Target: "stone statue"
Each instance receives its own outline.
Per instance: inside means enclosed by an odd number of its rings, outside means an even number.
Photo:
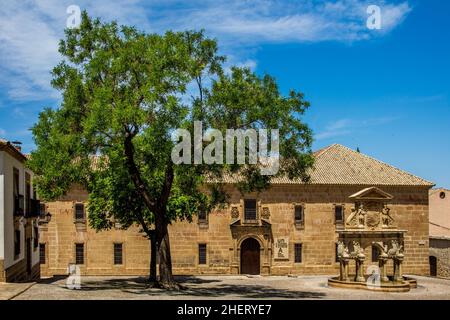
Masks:
[[[390,214],[390,208],[387,207],[387,205],[384,205],[383,210],[382,208],[381,214],[382,226],[384,227],[388,227],[393,224],[392,223],[394,220]]]
[[[356,258],[363,258],[365,257],[364,250],[357,241],[353,241],[353,246],[354,250],[351,255]]]
[[[344,243],[340,241],[339,240],[337,249],[338,257],[341,258],[348,258],[350,257],[348,249],[344,244]]]
[[[358,226],[358,227],[363,228],[365,225],[365,217],[367,213],[365,209],[364,208],[363,204],[360,204],[360,205],[357,212]]]
[[[394,240],[392,240],[391,243],[392,248],[390,249],[389,249],[388,253],[389,257],[392,257],[403,256],[403,246],[398,243],[398,241]]]

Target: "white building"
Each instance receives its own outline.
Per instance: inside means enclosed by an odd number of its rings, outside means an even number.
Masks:
[[[40,272],[39,259],[38,220],[41,208],[32,184],[33,173],[25,167],[26,157],[20,150],[20,148],[7,141],[0,139],[0,282],[7,282],[26,281],[39,277]]]

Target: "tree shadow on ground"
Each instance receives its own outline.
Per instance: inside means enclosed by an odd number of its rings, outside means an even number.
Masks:
[[[185,287],[185,290],[168,290],[152,288],[150,283],[148,283],[146,278],[140,277],[124,278],[82,280],[80,291],[118,290],[131,295],[146,295],[150,298],[159,296],[176,297],[190,296],[193,297],[213,297],[218,298],[228,296],[233,296],[239,298],[246,298],[250,299],[267,298],[298,299],[320,299],[326,297],[325,293],[310,291],[278,289],[270,286],[255,284],[229,284],[219,279],[203,279],[195,277],[177,277],[177,281]]]

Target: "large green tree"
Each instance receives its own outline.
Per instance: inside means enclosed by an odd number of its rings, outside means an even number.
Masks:
[[[80,28],[67,29],[58,49],[64,60],[53,69],[52,85],[63,93],[60,108],[43,110],[32,130],[37,148],[32,154],[29,166],[39,176],[35,179],[41,199],[50,200],[63,196],[75,182],[86,187],[89,193],[88,217],[90,225],[98,230],[109,229],[118,221],[124,229],[137,224],[152,242],[151,275],[158,286],[177,289],[172,273],[168,225],[173,221],[185,219],[189,220],[202,209],[208,211],[218,206],[226,204],[227,198],[220,181],[224,174],[239,173],[238,188],[243,192],[267,189],[270,185],[270,176],[261,175],[258,165],[218,164],[174,164],[170,155],[176,142],[172,136],[175,129],[182,128],[192,133],[194,120],[202,121],[204,129],[215,128],[225,134],[226,129],[255,129],[266,128],[279,130],[280,155],[286,160],[277,174],[307,180],[307,169],[312,166],[310,129],[300,119],[309,105],[301,93],[291,90],[286,97],[281,94],[275,80],[267,75],[260,77],[246,68],[231,67],[226,73],[223,67],[226,58],[219,55],[216,41],[206,37],[202,31],[167,32],[163,35],[143,33],[135,28],[93,19],[83,12]],[[155,257],[159,256],[159,278],[156,280]]]

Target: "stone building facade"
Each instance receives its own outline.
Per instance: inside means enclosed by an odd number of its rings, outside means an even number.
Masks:
[[[430,203],[430,223],[429,227],[430,231],[430,255],[429,259],[430,263],[430,275],[446,278],[450,278],[450,190],[440,188],[431,190],[430,191],[429,199]]]
[[[261,193],[242,194],[234,187],[232,178],[227,178],[223,181],[230,196],[230,203],[226,208],[195,217],[192,223],[184,221],[172,224],[169,228],[174,274],[256,274],[267,275],[336,274],[340,271],[337,256],[337,245],[340,236],[350,230],[350,234],[368,234],[372,232],[381,235],[395,233],[401,235],[401,246],[405,253],[404,274],[429,275],[428,195],[431,183],[340,145],[333,145],[315,153],[316,162],[314,170],[310,172],[311,182],[307,184],[281,177],[273,179],[271,188]],[[46,276],[67,274],[68,265],[77,264],[82,275],[148,275],[150,253],[149,242],[138,229],[120,230],[120,226],[112,230],[99,232],[92,230],[86,221],[88,195],[82,188],[75,186],[63,199],[46,204],[46,210],[52,217],[47,221],[43,220],[40,225],[41,261],[41,275]],[[365,241],[363,249],[367,257],[366,265],[377,264],[377,251],[370,241]],[[384,208],[389,208],[390,221],[386,222],[383,217]],[[358,215],[361,225],[353,226],[353,221]]]
[[[40,267],[39,264],[39,254],[38,217],[40,213],[40,204],[34,191],[32,181],[33,177],[33,173],[25,167],[26,156],[22,154],[19,147],[14,145],[7,141],[0,139],[0,282],[6,282],[25,281],[39,278]]]

